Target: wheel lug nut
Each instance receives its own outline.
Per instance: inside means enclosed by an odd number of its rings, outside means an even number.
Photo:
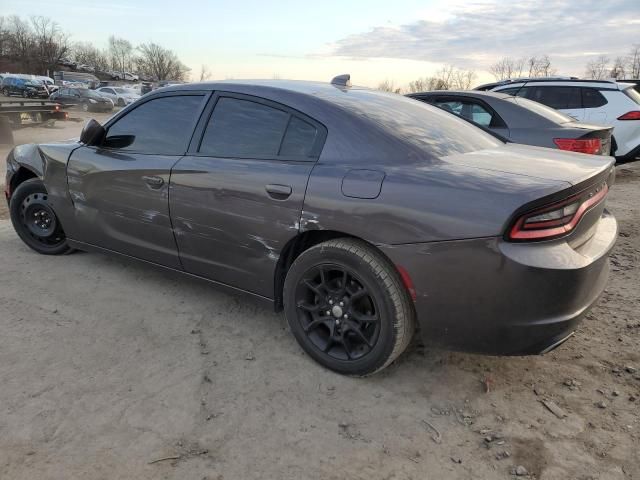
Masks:
[[[331,314],[330,310],[327,310],[326,313],[326,315],[330,315]]]
[[[341,307],[344,306],[344,302],[340,302],[339,304]]]
[[[338,319],[336,319],[335,322],[336,324],[340,324],[340,320]]]
[[[331,305],[333,305],[333,301],[331,298],[328,303]]]
[[[344,314],[343,317],[343,318],[347,319],[348,318],[348,314]]]

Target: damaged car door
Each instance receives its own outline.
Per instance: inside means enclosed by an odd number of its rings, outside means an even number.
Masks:
[[[171,168],[186,151],[197,121],[205,102],[205,93],[184,92],[179,95],[169,94],[153,97],[106,124],[106,133],[100,145],[79,147],[72,154],[67,167],[69,193],[74,205],[74,212],[78,229],[74,234],[74,240],[174,268],[181,268],[169,215],[168,187]]]
[[[211,100],[196,131],[188,153],[172,169],[169,199],[171,215],[181,260],[185,271],[269,298],[273,296],[273,273],[281,250],[297,233],[308,178],[322,148],[326,134],[324,127],[313,120],[284,106],[256,97],[237,94],[217,93]]]

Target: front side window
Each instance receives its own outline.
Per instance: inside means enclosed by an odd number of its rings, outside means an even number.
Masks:
[[[277,156],[289,118],[289,113],[266,105],[248,100],[226,97],[221,97],[217,102],[210,118],[199,149],[200,153],[211,156],[247,158],[270,156]]]
[[[132,137],[127,141],[128,145],[118,149],[148,154],[177,155],[185,153],[201,108],[203,100],[203,95],[179,95],[152,99],[142,104],[119,119],[112,125],[108,129],[106,142],[109,143],[109,138],[117,136]]]

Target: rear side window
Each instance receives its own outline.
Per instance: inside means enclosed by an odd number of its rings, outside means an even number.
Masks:
[[[493,116],[490,112],[480,105],[474,102],[469,101],[445,100],[437,100],[434,104],[451,113],[453,113],[482,126],[488,127],[492,124]]]
[[[607,101],[605,97],[597,90],[593,88],[581,88],[582,94],[582,103],[584,108],[597,108],[606,105]]]
[[[200,153],[211,156],[235,158],[271,158],[279,156],[311,157],[319,133],[315,126],[283,110],[250,100],[222,96],[217,102],[208,123],[199,149]]]
[[[509,88],[497,90],[497,92],[513,96],[515,96],[521,88],[522,87],[513,87]]]
[[[217,102],[206,129],[199,149],[200,153],[212,156],[227,157],[235,157],[276,156],[279,150],[281,141],[289,119],[289,113],[256,102],[234,98],[222,97]]]
[[[307,157],[311,155],[313,147],[316,142],[316,138],[318,133],[316,127],[296,117],[292,116],[285,134],[280,151],[280,155],[287,156],[303,156]]]
[[[552,86],[538,86],[530,88],[525,97],[556,109],[575,109],[582,108],[582,102],[580,88],[576,87]]]
[[[185,152],[192,134],[204,97],[200,95],[182,95],[157,98],[144,103],[122,117],[109,127],[107,137],[119,135],[133,136],[133,142],[126,147],[118,149],[148,154],[179,155]]]

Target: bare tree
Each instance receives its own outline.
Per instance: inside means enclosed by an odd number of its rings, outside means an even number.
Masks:
[[[382,82],[378,84],[377,89],[385,92],[396,93],[398,94],[401,93],[401,88],[395,86],[395,82],[392,80],[387,79]]]
[[[613,65],[609,73],[609,77],[616,79],[621,79],[625,78],[626,68],[626,59],[618,55],[614,61]]]
[[[525,58],[515,59],[509,57],[505,57],[500,60],[489,67],[489,71],[498,81],[507,79],[520,77],[522,76],[525,63]]]
[[[588,79],[600,80],[604,79],[608,77],[610,71],[608,66],[610,59],[603,54],[594,60],[589,62],[586,66],[585,75]]]
[[[109,37],[109,50],[111,57],[113,68],[120,72],[125,72],[132,65],[133,49],[132,43],[125,39],[112,36]]]
[[[546,77],[555,75],[556,71],[551,65],[551,61],[548,55],[545,54],[539,57],[535,56],[530,57],[526,62],[528,69],[528,77]]]
[[[71,49],[72,54],[75,61],[80,64],[85,64],[93,66],[99,71],[103,72],[109,70],[110,66],[109,56],[108,53],[97,48],[89,42],[78,42],[73,45]]]
[[[632,48],[627,58],[627,69],[626,73],[633,79],[640,79],[640,44],[635,44]]]
[[[138,50],[140,54],[138,61],[138,66],[141,72],[156,78],[158,80],[184,80],[189,70],[177,57],[174,52],[152,42],[138,46]]]
[[[68,35],[61,31],[57,23],[46,17],[40,16],[31,17],[34,44],[34,59],[40,70],[43,74],[47,70],[53,70],[60,60],[69,51],[68,42]]]
[[[211,73],[208,66],[202,63],[199,77],[199,81],[202,82],[210,79],[211,77]]]

